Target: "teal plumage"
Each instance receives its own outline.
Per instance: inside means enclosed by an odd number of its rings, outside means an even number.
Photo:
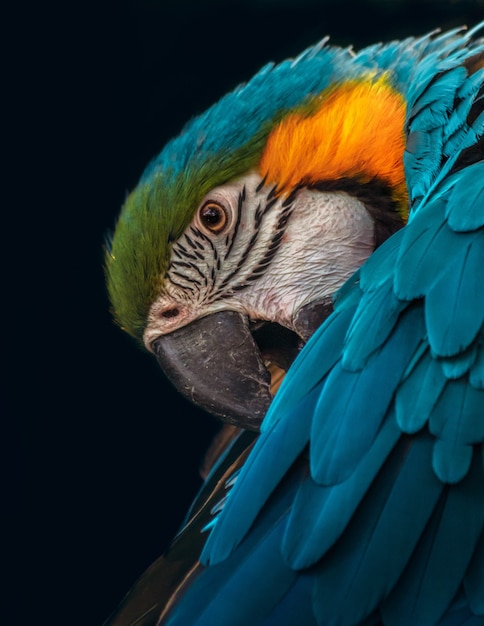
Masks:
[[[279,430],[289,439],[294,428],[300,432],[310,410],[294,408],[302,381],[302,396],[310,386],[318,397],[311,411],[311,429],[307,436],[310,474],[296,492],[280,549],[291,568],[313,572],[313,608],[318,624],[358,624],[376,612],[386,625],[433,624],[442,620],[464,580],[464,600],[484,619],[479,597],[484,597],[484,578],[477,554],[482,550],[484,483],[482,452],[484,437],[484,397],[482,381],[482,336],[484,318],[482,271],[484,259],[482,147],[476,150],[478,161],[460,168],[458,163],[465,150],[483,140],[482,95],[483,73],[468,73],[463,63],[471,54],[452,39],[443,55],[434,41],[430,59],[417,67],[408,97],[406,176],[412,204],[409,224],[381,246],[344,289],[334,314],[312,338],[293,367],[264,423],[263,432],[210,536],[201,559],[207,564],[236,558],[238,545],[270,501],[270,493],[282,478],[281,464],[289,473],[298,451],[293,449],[272,473],[270,454],[265,449],[279,450]],[[333,367],[335,348],[328,355],[323,346],[337,339],[340,359]],[[333,329],[343,318],[348,328],[347,335]],[[460,109],[454,107],[461,94],[465,99]],[[471,110],[475,111],[471,124],[465,121]],[[286,397],[292,409],[284,413]]]
[[[223,148],[236,151],[268,134],[266,124],[335,80],[349,80],[365,71],[385,74],[406,100],[404,167],[409,201],[409,222],[382,244],[334,296],[333,312],[309,340],[292,365],[261,426],[261,432],[242,468],[236,464],[226,499],[215,507],[203,531],[207,539],[199,560],[159,623],[171,626],[258,625],[383,625],[484,624],[484,264],[484,44],[476,28],[373,46],[356,53],[322,45],[308,50],[297,60],[263,68],[255,78],[190,123],[146,170],[141,185],[151,184],[163,172],[165,183],[175,185],[185,170],[199,169],[200,176],[207,174],[206,161]],[[206,480],[220,482],[220,469],[230,456],[230,448]],[[233,120],[241,116],[247,121],[241,134],[233,135]],[[259,97],[256,116],[247,102]],[[215,131],[211,136],[203,133],[208,123]]]

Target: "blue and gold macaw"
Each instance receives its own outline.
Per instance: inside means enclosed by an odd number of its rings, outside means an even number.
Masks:
[[[484,42],[479,33],[481,27],[369,46],[358,53],[321,42],[294,59],[266,67],[194,120],[151,162],[123,208],[106,254],[107,283],[116,322],[155,356],[168,377],[185,396],[228,423],[225,442],[171,547],[140,579],[107,624],[111,626],[168,626],[484,625]]]

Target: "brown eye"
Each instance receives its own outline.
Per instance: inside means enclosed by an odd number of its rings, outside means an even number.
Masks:
[[[199,211],[199,218],[202,225],[211,232],[217,234],[222,232],[227,225],[228,219],[226,211],[222,205],[213,201],[208,201]]]

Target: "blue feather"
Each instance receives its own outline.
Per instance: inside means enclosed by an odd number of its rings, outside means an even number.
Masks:
[[[476,361],[478,353],[477,341],[467,349],[463,351],[459,354],[447,359],[443,357],[440,361],[445,376],[450,379],[456,379],[462,377],[470,371]]]
[[[411,107],[428,87],[430,82],[444,69],[444,61],[446,57],[450,57],[450,63],[453,68],[456,64],[455,54],[462,45],[466,35],[462,33],[462,28],[457,28],[447,32],[434,39],[428,38],[422,41],[423,47],[422,54],[422,58],[415,68],[407,85],[407,100]],[[461,39],[458,35],[462,35]]]
[[[447,266],[447,272],[432,286],[427,294],[425,302],[425,317],[428,330],[429,342],[434,353],[445,357],[455,355],[468,348],[479,332],[484,323],[484,291],[481,287],[481,280],[482,262],[484,258],[484,231],[475,233],[469,242],[462,242],[461,252]]]
[[[471,369],[470,374],[469,380],[471,385],[476,388],[480,389],[484,389],[484,346],[482,340],[479,346],[476,360]]]
[[[343,357],[343,367],[350,371],[357,371],[364,366],[371,354],[378,350],[388,338],[396,323],[402,311],[408,306],[408,302],[403,301],[394,296],[392,281],[388,281],[376,290],[364,293],[349,329]]]
[[[228,497],[227,502],[205,546],[201,556],[201,562],[206,565],[220,562],[229,556],[247,533],[261,508],[294,461],[306,446],[309,439],[309,429],[315,404],[319,394],[317,389],[308,394],[297,408],[294,420],[291,413],[287,414],[284,419],[277,422],[268,434],[261,434],[255,445],[250,457],[250,462],[244,467]]]
[[[351,308],[354,312],[360,300],[362,294],[360,282],[360,267],[337,291],[333,297],[333,303],[334,311],[338,312],[342,310]]]
[[[472,231],[484,226],[484,191],[483,187],[484,173],[484,162],[478,162],[467,167],[464,175],[458,178],[452,189],[449,199],[446,215],[450,228],[458,232]]]
[[[435,443],[432,463],[435,473],[442,482],[453,484],[457,483],[462,480],[469,470],[472,459],[473,451],[472,446],[462,444],[455,441],[439,440]]]
[[[467,599],[471,608],[475,614],[479,615],[484,618],[484,531],[478,541],[470,563],[465,574],[463,583]]]
[[[451,603],[467,570],[484,524],[484,498],[475,498],[482,488],[483,472],[476,455],[474,461],[472,470],[463,481],[451,488],[447,488],[443,498],[399,582],[383,605],[382,611],[385,623],[391,626],[424,626],[437,623]]]
[[[360,281],[361,289],[365,292],[374,290],[382,286],[393,274],[403,237],[405,233],[405,229],[400,229],[375,250],[375,251],[364,264],[360,269]]]
[[[462,237],[450,230],[442,220],[446,205],[444,197],[438,197],[418,212],[405,229],[395,271],[395,293],[401,300],[410,300],[419,298],[425,295],[430,288],[447,269],[447,262],[443,264],[443,258],[447,260],[453,258],[461,252],[462,246]]]
[[[288,593],[283,596],[268,618],[264,622],[264,626],[293,626],[297,624],[308,626],[318,626],[312,607],[312,594],[314,583],[312,573],[304,573],[298,572],[298,576],[297,580]]]
[[[466,378],[448,382],[429,420],[429,427],[433,435],[446,440],[466,444],[472,444],[484,442],[484,391],[475,389],[468,384]]]
[[[397,422],[402,431],[409,434],[417,432],[426,424],[444,388],[446,381],[440,366],[430,355],[428,350],[400,385],[397,390],[395,401]]]
[[[255,527],[248,540],[241,545],[235,555],[221,563],[203,570],[203,576],[198,575],[190,586],[182,604],[173,611],[173,616],[167,623],[171,626],[184,626],[193,622],[200,626],[245,626],[249,623],[261,623],[296,580],[296,574],[282,560],[279,549],[284,529],[284,513],[290,505],[293,490],[289,487],[286,491],[280,490],[272,508],[268,508],[264,517]],[[249,603],[239,601],[245,597],[252,599]]]
[[[412,201],[425,195],[435,180],[441,167],[441,157],[444,142],[443,127],[455,105],[455,98],[456,92],[462,85],[467,73],[464,67],[455,67],[453,60],[449,71],[443,72],[435,79],[435,65],[432,69],[432,76],[422,82],[429,82],[428,87],[417,95],[410,88],[409,101],[413,103],[408,109],[407,120],[409,135],[404,160],[408,185]],[[427,71],[423,63],[419,73]]]
[[[462,85],[467,76],[467,72],[465,68],[460,66],[438,76],[416,101],[410,110],[407,117],[411,120],[420,113],[431,109],[434,113],[439,112],[439,127],[442,123],[442,120],[451,108],[457,91]]]
[[[483,132],[483,120],[478,118],[470,127],[465,123],[461,124],[454,109],[457,104],[452,96],[452,80],[442,92],[442,102],[437,106],[450,107],[451,115],[443,114],[439,122],[432,106],[422,110],[421,114],[412,119],[412,110],[416,105],[417,101],[425,91],[432,88],[432,83],[439,74],[452,75],[457,82],[457,94],[466,93],[477,94],[479,89],[479,78],[475,76],[467,79],[459,86],[460,74],[454,70],[460,64],[482,51],[483,45],[466,50],[456,51],[451,37],[448,52],[455,51],[445,58],[445,50],[441,50],[436,56],[429,55],[419,64],[407,93],[408,111],[407,127],[408,131],[408,146],[404,156],[404,162],[410,198],[412,202],[411,213],[416,211],[422,199],[435,191],[436,187],[450,172],[462,150],[475,144]],[[465,106],[459,110],[459,115],[465,114]],[[446,162],[440,159],[444,154],[449,157]],[[448,135],[453,132],[452,138]]]
[[[440,166],[440,155],[442,151],[443,140],[441,129],[423,130],[418,130],[412,126],[409,136],[409,147],[404,154],[404,163],[410,198],[413,211],[415,208],[415,200],[426,195],[436,177],[438,171]]]
[[[434,448],[433,465],[438,476],[444,482],[455,483],[462,479],[468,471],[472,456],[472,444],[484,442],[484,391],[477,390],[468,385],[466,380],[461,379],[448,383],[430,417],[429,424],[430,431],[438,438]]]
[[[251,555],[222,575],[226,582],[220,586],[217,582],[217,593],[197,616],[199,626],[228,626],[245,626],[252,623],[261,623],[272,610],[280,601],[296,580],[296,573],[283,563],[279,548],[281,540],[280,535],[283,529],[283,522],[279,521],[269,527],[269,533],[257,544],[257,548]],[[242,602],[244,597],[250,597],[251,601],[246,603]],[[180,626],[184,626],[187,622],[183,619],[179,621]]]
[[[399,438],[400,433],[393,419],[387,419],[378,434],[372,446],[357,468],[345,482],[329,486],[320,486],[309,476],[302,484],[296,496],[287,527],[282,548],[285,560],[295,569],[310,567],[320,559],[342,534],[375,477]],[[299,531],[304,528],[304,534]]]
[[[385,44],[374,44],[358,52],[355,57],[355,62],[362,68],[373,70],[375,66],[391,70],[390,76],[397,88],[406,91],[407,101],[412,102],[425,88],[427,83],[435,74],[435,67],[441,59],[451,55],[468,40],[468,36],[463,33],[463,28],[457,28],[435,37],[435,31],[418,38],[409,37],[400,41],[396,41]],[[416,68],[426,65],[426,72],[416,72]],[[430,61],[425,65],[426,58]],[[426,74],[428,78],[423,77],[422,74]]]
[[[389,459],[366,496],[345,533],[322,562],[317,573],[317,590],[315,594],[315,611],[321,624],[354,625],[371,613],[387,595],[398,580],[432,512],[442,490],[442,485],[430,469],[431,439],[426,436],[412,442],[403,439]]]
[[[476,108],[479,97],[479,92],[484,82],[484,70],[479,70],[467,78],[457,95],[457,103],[450,115],[448,121],[443,130],[444,134],[444,143],[443,152],[445,156],[451,156],[453,151],[458,148],[459,134],[466,131],[469,127],[468,120],[472,110]]]
[[[303,349],[289,371],[263,423],[261,433],[210,528],[204,549],[167,621],[168,626],[242,626],[345,625],[426,626],[436,624],[454,626],[484,612],[484,294],[481,278],[484,255],[484,163],[475,161],[484,130],[484,114],[477,115],[484,69],[469,75],[474,63],[463,63],[484,49],[484,42],[470,43],[473,33],[457,29],[446,34],[375,45],[358,53],[317,44],[293,60],[264,67],[257,75],[190,123],[147,168],[142,180],[150,185],[161,171],[168,186],[179,182],[186,169],[200,173],[211,154],[235,150],[255,139],[262,140],[281,116],[299,106],[330,85],[372,72],[386,75],[407,100],[405,172],[410,202],[409,223],[375,251],[367,263],[346,282],[334,299],[334,311]]]
[[[366,367],[360,372],[348,372],[338,363],[329,375],[317,405],[311,429],[311,451],[310,460],[312,477],[320,484],[333,484],[345,480],[354,470],[375,439],[403,372],[418,346],[423,330],[421,312],[416,309],[407,311],[401,318],[399,325],[377,355],[370,359]],[[382,371],[385,371],[385,386],[379,383]],[[368,411],[370,405],[372,410]]]
[[[473,102],[465,99],[464,101],[460,102],[451,113],[447,124],[444,130],[443,139],[443,145],[442,150],[445,157],[451,156],[455,151],[459,149],[460,139],[468,130],[467,117],[471,110]]]
[[[484,68],[482,68],[477,70],[467,78],[461,87],[458,91],[457,96],[461,103],[467,102],[470,107],[479,96],[479,92],[484,82]]]

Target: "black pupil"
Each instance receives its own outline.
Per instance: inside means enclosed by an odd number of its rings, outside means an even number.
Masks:
[[[221,220],[221,212],[220,208],[211,206],[207,207],[203,210],[203,218],[205,222],[209,225],[217,225]]]

